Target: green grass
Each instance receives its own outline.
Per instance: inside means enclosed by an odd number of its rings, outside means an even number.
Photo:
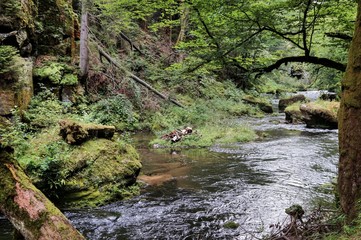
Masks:
[[[251,141],[257,138],[256,133],[248,126],[237,124],[234,120],[244,115],[253,116],[260,116],[261,114],[257,108],[243,103],[239,101],[216,99],[207,101],[200,100],[185,109],[174,107],[169,108],[165,111],[156,113],[150,122],[150,128],[159,137],[150,143],[152,146],[156,144],[165,147],[173,147],[177,146],[186,147],[207,147],[216,144],[220,144]],[[181,141],[174,143],[161,139],[162,136],[176,129],[182,129],[187,126],[193,128],[194,132],[191,134],[183,137]]]

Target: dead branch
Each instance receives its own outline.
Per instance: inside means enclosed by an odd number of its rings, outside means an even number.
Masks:
[[[115,66],[119,69],[125,72],[134,80],[138,83],[150,90],[159,97],[165,100],[169,101],[178,106],[184,108],[184,106],[178,102],[173,99],[169,98],[161,93],[155,89],[149,84],[132,73],[128,71],[113,59],[109,54],[105,52],[101,46],[97,45],[98,50],[100,55],[104,57],[109,62]]]

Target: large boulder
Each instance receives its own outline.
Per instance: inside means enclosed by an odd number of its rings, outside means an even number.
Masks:
[[[284,112],[287,106],[293,105],[291,104],[298,102],[302,102],[306,101],[306,97],[304,95],[300,94],[296,95],[295,95],[288,98],[280,99],[279,102],[279,112]]]
[[[300,109],[300,103],[297,103],[297,102],[289,106],[284,110],[286,118],[286,121],[289,123],[295,124],[304,123],[303,116],[303,115]]]
[[[142,166],[136,151],[130,144],[120,140],[111,140],[103,138],[92,138],[80,145],[71,145],[65,142],[59,135],[60,127],[55,127],[50,129],[45,129],[28,142],[29,146],[23,155],[18,160],[37,187],[41,190],[53,201],[58,205],[65,207],[91,207],[103,205],[113,201],[117,201],[138,193],[139,187],[135,185],[137,177]]]
[[[339,102],[326,102],[328,101],[320,103],[320,102],[313,103],[303,104],[300,106],[300,110],[303,116],[303,119],[308,127],[311,128],[334,129],[338,129],[338,123],[337,114],[339,107]]]

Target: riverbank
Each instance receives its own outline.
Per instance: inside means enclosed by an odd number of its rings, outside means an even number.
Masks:
[[[254,236],[262,236],[271,224],[282,222],[287,216],[283,210],[296,203],[302,205],[307,213],[313,208],[313,200],[320,198],[333,199],[333,194],[321,191],[319,187],[324,184],[329,183],[336,174],[336,165],[338,161],[337,130],[308,129],[301,125],[284,124],[284,115],[261,118],[251,118],[240,120],[248,122],[258,131],[263,132],[266,137],[256,142],[231,144],[221,146],[217,145],[207,149],[184,149],[180,151],[170,151],[170,149],[154,149],[147,147],[149,139],[145,133],[140,136],[138,148],[143,164],[142,175],[157,177],[165,181],[148,182],[142,190],[140,196],[126,201],[111,204],[93,211],[73,211],[66,213],[77,227],[96,239],[107,238],[114,235],[130,239],[166,237],[171,238],[244,238]],[[239,225],[236,229],[227,228],[226,222],[233,222]]]

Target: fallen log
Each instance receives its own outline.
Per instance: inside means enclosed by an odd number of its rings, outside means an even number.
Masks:
[[[89,139],[94,138],[102,138],[111,139],[115,132],[115,126],[110,126],[97,124],[81,123],[70,120],[59,120],[60,130],[60,134],[65,141],[69,144],[75,145],[79,145]]]
[[[171,98],[169,98],[161,93],[155,89],[149,84],[132,73],[126,70],[119,64],[107,53],[103,50],[103,48],[98,45],[97,44],[98,50],[100,55],[105,57],[107,60],[107,61],[111,63],[119,69],[125,72],[134,80],[145,87],[150,90],[154,93],[159,97],[165,100],[167,100],[180,107],[184,108],[184,106],[178,102]]]
[[[19,233],[27,240],[66,239],[78,240],[79,239],[85,239],[72,225],[68,219],[53,204],[44,194],[33,185],[30,180],[22,170],[13,157],[13,149],[9,147],[2,147],[0,142],[0,174],[1,178],[0,185],[0,210],[8,219]]]

